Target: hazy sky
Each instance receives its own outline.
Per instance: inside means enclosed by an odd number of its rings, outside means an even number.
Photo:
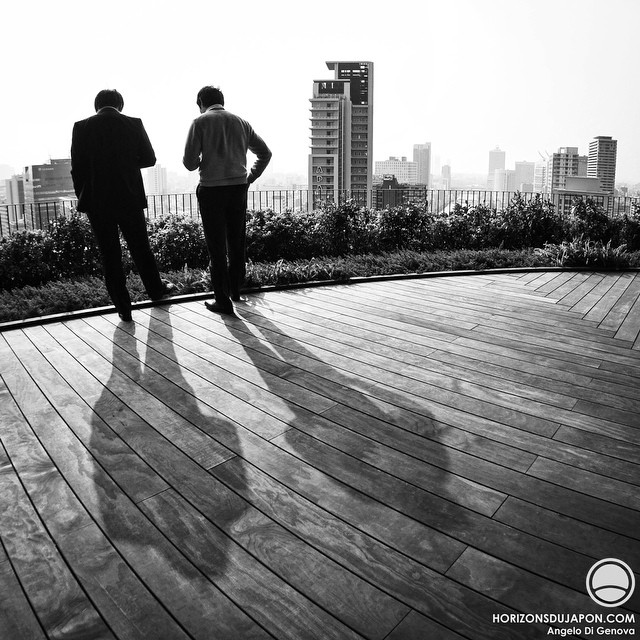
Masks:
[[[198,113],[195,101],[197,90],[206,83],[221,86],[228,109],[248,119],[274,152],[270,172],[306,173],[309,138],[309,101],[313,80],[332,77],[325,60],[372,60],[375,64],[373,161],[386,160],[390,155],[411,157],[414,143],[432,142],[432,157],[451,164],[454,173],[487,173],[489,149],[505,149],[507,169],[520,160],[534,161],[562,146],[576,146],[585,154],[594,135],[610,135],[618,140],[618,180],[640,182],[640,48],[637,37],[640,20],[640,0],[396,0],[388,2],[357,0],[241,0],[237,2],[203,1],[114,0],[99,3],[89,0],[35,0],[3,6],[1,48],[3,97],[0,103],[0,163],[15,167],[46,162],[49,157],[68,157],[73,122],[93,114],[93,97],[101,88],[116,88],[125,96],[125,114],[142,117],[161,165],[179,171],[188,124]]]

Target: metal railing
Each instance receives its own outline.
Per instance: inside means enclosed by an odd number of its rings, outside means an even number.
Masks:
[[[359,206],[368,206],[379,209],[409,204],[420,206],[437,215],[447,215],[452,212],[456,204],[473,207],[483,206],[498,210],[505,209],[517,193],[479,190],[378,189],[373,191],[363,190],[348,190],[337,192],[330,190],[273,190],[248,192],[248,210],[255,211],[270,209],[280,213],[286,211],[308,211],[331,204],[340,205],[350,200]],[[0,237],[5,237],[16,231],[25,230],[47,230],[58,217],[68,215],[75,210],[78,201],[70,199],[50,202],[15,204],[0,204]],[[147,218],[152,219],[173,215],[183,215],[195,218],[199,216],[196,193],[183,193],[164,195],[148,195]],[[640,198],[594,194],[593,199],[613,217],[630,214],[640,209]],[[551,195],[532,193],[519,193],[525,204],[537,198],[551,201],[560,213],[566,212],[573,202],[576,195],[567,192]]]

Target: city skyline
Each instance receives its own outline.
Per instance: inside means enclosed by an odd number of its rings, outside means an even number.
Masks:
[[[638,57],[634,29],[640,17],[640,4],[634,0],[612,0],[604,6],[595,0],[521,0],[453,0],[447,3],[425,1],[419,5],[401,0],[392,7],[363,13],[363,4],[327,0],[321,13],[336,16],[336,22],[318,32],[312,11],[301,12],[297,3],[276,0],[268,6],[250,0],[242,5],[246,15],[241,29],[216,29],[214,41],[203,47],[193,34],[203,13],[218,25],[237,25],[232,7],[216,7],[215,14],[207,3],[186,0],[170,15],[141,0],[132,12],[129,4],[115,0],[106,15],[87,14],[87,4],[69,0],[52,3],[35,0],[30,5],[31,20],[25,21],[21,8],[13,3],[4,10],[6,33],[0,46],[9,98],[0,105],[0,163],[19,171],[25,166],[68,156],[73,122],[93,114],[93,98],[100,88],[115,87],[124,94],[126,113],[143,119],[161,165],[171,171],[180,171],[184,142],[189,124],[198,113],[194,98],[201,85],[216,84],[225,92],[227,108],[247,119],[275,152],[269,172],[306,174],[309,147],[309,97],[314,79],[326,77],[326,60],[372,60],[376,66],[373,162],[393,156],[411,156],[414,144],[431,141],[432,163],[450,164],[454,173],[487,174],[487,152],[497,146],[506,152],[508,168],[518,161],[537,161],[561,147],[575,146],[584,155],[595,136],[609,136],[618,141],[616,182],[640,183],[640,133],[635,112],[640,90],[632,75]],[[93,18],[101,24],[98,28],[85,27]]]

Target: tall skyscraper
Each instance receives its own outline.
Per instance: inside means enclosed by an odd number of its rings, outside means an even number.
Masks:
[[[431,142],[427,142],[423,144],[414,144],[413,149],[413,160],[417,166],[417,183],[426,185],[427,188],[430,188],[431,176]]]
[[[614,194],[615,188],[616,161],[617,159],[617,140],[613,140],[611,136],[597,136],[590,142],[587,169],[587,175],[590,177],[595,177],[600,178],[603,193]]]
[[[566,186],[566,178],[569,176],[587,176],[587,167],[588,157],[584,155],[580,155],[577,147],[560,147],[557,153],[553,153],[547,161],[546,177],[545,184],[545,193],[549,194],[553,194],[559,189],[564,189]]]
[[[309,190],[330,192],[336,200],[346,191],[366,194],[369,202],[373,181],[372,143],[373,139],[373,62],[341,61],[327,61],[327,67],[334,72],[334,80],[314,80],[311,102],[311,152],[309,156]]]
[[[495,170],[505,170],[505,152],[496,147],[496,149],[489,152],[489,161],[487,183],[487,189],[491,191],[494,190]]]
[[[533,188],[535,176],[535,162],[519,161],[521,162],[516,161],[515,166],[514,185],[513,183],[514,190],[525,192],[529,192],[533,191]]]
[[[161,195],[167,193],[167,170],[157,163],[156,165],[147,169],[144,176],[145,190],[148,195]]]
[[[517,190],[515,182],[515,171],[506,169],[496,169],[494,172],[494,179],[493,190],[495,191],[512,192]]]

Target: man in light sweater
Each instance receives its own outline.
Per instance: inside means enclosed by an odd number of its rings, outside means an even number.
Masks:
[[[261,137],[256,134],[249,123],[224,109],[224,96],[218,88],[207,86],[198,91],[197,102],[201,115],[194,120],[189,130],[182,163],[190,172],[198,168],[200,177],[197,193],[205,238],[210,256],[211,279],[215,302],[204,302],[210,311],[233,314],[233,301],[240,300],[240,288],[245,278],[245,250],[247,195],[248,186],[262,174],[271,159],[271,152]],[[247,173],[247,151],[251,151],[257,158],[251,170]]]

